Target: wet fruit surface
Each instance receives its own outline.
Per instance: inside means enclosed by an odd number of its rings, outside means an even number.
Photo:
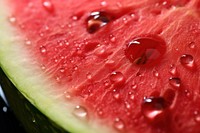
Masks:
[[[61,0],[55,1],[46,0],[42,1],[36,0],[20,2],[16,0],[19,4],[12,4],[13,11],[9,20],[10,23],[20,30],[22,34],[26,37],[23,42],[26,49],[44,74],[48,76],[59,88],[67,88],[58,90],[63,93],[63,98],[67,101],[74,101],[78,100],[84,102],[79,105],[75,106],[71,113],[78,119],[82,121],[89,120],[93,118],[105,121],[107,126],[113,128],[113,132],[126,133],[196,133],[200,133],[199,120],[200,122],[199,111],[200,109],[199,104],[200,100],[199,93],[199,61],[200,53],[198,44],[200,43],[199,37],[200,33],[199,26],[199,9],[197,0],[172,1],[162,0],[150,1],[142,0],[141,2],[135,1],[100,1],[96,0],[89,3],[85,0],[79,2],[71,1],[60,4]],[[58,88],[51,88],[55,91]],[[31,14],[27,19],[27,14]],[[39,8],[38,3],[41,5]]]

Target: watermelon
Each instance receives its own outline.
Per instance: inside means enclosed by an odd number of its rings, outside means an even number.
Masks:
[[[43,133],[49,132],[96,133],[200,133],[200,83],[199,78],[200,68],[200,1],[198,0],[123,0],[81,0],[77,1],[69,0],[1,0],[0,3],[0,48],[1,84],[11,105],[28,132]]]

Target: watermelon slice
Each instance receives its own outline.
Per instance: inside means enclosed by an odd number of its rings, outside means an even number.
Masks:
[[[1,73],[1,83],[10,101],[15,108],[21,107],[27,111],[24,112],[16,111],[21,120],[27,119],[32,123],[38,123],[40,129],[33,130],[34,124],[26,126],[28,132],[64,132],[68,131],[72,133],[191,133],[200,133],[200,84],[199,80],[200,70],[200,52],[199,48],[200,40],[200,0],[194,0],[108,0],[81,0],[77,1],[71,0],[0,0],[0,21],[1,25],[0,30],[0,64],[3,71]],[[21,93],[16,93],[15,86],[19,91]],[[30,114],[33,114],[34,120]]]

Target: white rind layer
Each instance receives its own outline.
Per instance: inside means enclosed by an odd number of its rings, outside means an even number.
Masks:
[[[57,85],[51,82],[52,81],[42,74],[40,66],[37,63],[27,50],[24,45],[24,37],[18,33],[16,29],[10,24],[8,20],[9,15],[9,3],[5,0],[0,0],[0,25],[1,23],[0,30],[0,65],[6,74],[19,91],[38,109],[49,118],[64,129],[73,133],[115,133],[111,129],[97,122],[99,120],[92,120],[84,121],[77,118],[72,113],[75,107],[79,103],[70,103],[65,100],[62,95],[54,94],[52,90],[56,90]]]

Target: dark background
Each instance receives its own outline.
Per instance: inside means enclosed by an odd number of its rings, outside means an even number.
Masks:
[[[8,106],[3,99],[1,95],[0,96],[0,133],[26,133],[23,128],[19,121],[16,118],[12,111]]]

